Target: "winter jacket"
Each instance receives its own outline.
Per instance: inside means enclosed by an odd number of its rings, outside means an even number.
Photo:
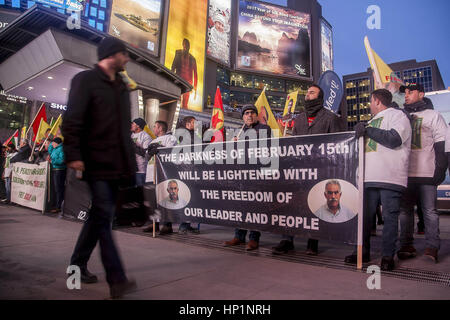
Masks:
[[[32,151],[31,147],[27,144],[19,149],[18,153],[11,159],[10,163],[23,162],[28,162],[30,156]]]
[[[94,69],[77,74],[72,80],[66,112],[63,119],[62,128],[62,133],[64,137],[64,149],[67,163],[74,161],[83,161],[86,169],[84,177],[89,180],[112,180],[125,179],[133,181],[136,170],[136,163],[134,145],[130,136],[130,125],[131,121],[129,92],[120,75],[116,73],[116,81],[111,81],[108,75],[103,72],[97,64]]]
[[[307,114],[303,112],[296,118],[292,134],[293,136],[297,136],[317,134],[336,133],[341,131],[340,121],[337,115],[330,111],[324,108],[322,108],[316,115],[316,116],[310,127],[308,123],[308,119]]]
[[[49,145],[48,152],[50,156],[51,161],[52,169],[66,169],[65,158],[63,147],[63,144],[61,144],[56,147],[57,148],[53,148],[53,145]]]

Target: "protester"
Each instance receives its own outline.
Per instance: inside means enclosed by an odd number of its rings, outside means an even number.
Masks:
[[[11,159],[17,154],[17,151],[14,144],[10,143],[6,148],[5,160],[3,173],[2,174],[2,178],[5,182],[6,196],[6,198],[2,200],[2,203],[8,204],[11,200],[11,179],[12,171],[13,167],[11,163]]]
[[[144,119],[140,118],[136,118],[131,124],[131,129],[132,133],[131,137],[135,145],[136,152],[135,150],[137,167],[136,180],[136,186],[143,186],[146,180],[146,176],[147,164],[149,159],[147,156],[147,149],[151,143],[152,139],[148,133],[144,131],[145,126],[147,125]]]
[[[395,269],[394,258],[397,238],[399,210],[401,197],[407,186],[409,156],[411,147],[411,127],[409,119],[402,111],[390,107],[392,100],[392,94],[386,89],[374,90],[371,96],[370,111],[374,118],[367,124],[359,123],[354,127],[358,138],[362,136],[366,137],[365,146],[364,200],[363,241],[363,262],[370,262],[370,241],[372,222],[380,201],[383,209],[384,224],[383,231],[381,270],[387,271]],[[356,249],[353,254],[345,258],[346,263],[357,263]]]
[[[192,116],[188,116],[182,119],[182,127],[176,130],[175,135],[178,139],[180,145],[191,145],[196,143],[196,137],[195,128],[196,118]],[[191,226],[190,222],[182,222],[179,227],[179,231],[177,232],[183,233],[190,232],[195,233],[199,233],[199,229]],[[201,143],[201,138],[197,137]]]
[[[172,135],[167,133],[168,129],[168,124],[164,121],[156,121],[153,127],[153,132],[156,137],[151,143],[148,149],[148,153],[151,158],[157,154],[159,147],[171,147],[177,144],[177,139]],[[166,222],[163,227],[159,230],[159,222],[155,222],[155,231],[160,231],[159,235],[163,235],[173,233],[172,224],[171,222]],[[143,229],[144,232],[153,232],[153,224],[151,224]]]
[[[69,264],[79,266],[81,271],[81,281],[85,283],[96,283],[98,278],[87,270],[87,263],[98,241],[100,245],[101,256],[112,298],[118,298],[136,288],[136,283],[126,277],[124,269],[112,236],[112,225],[119,186],[124,183],[131,185],[135,184],[136,162],[130,132],[131,117],[130,112],[130,95],[119,73],[130,59],[126,47],[122,41],[108,36],[100,44],[97,49],[99,63],[91,70],[79,73],[72,80],[68,103],[61,130],[65,140],[65,151],[67,167],[71,168],[82,174],[90,187],[92,195],[92,207],[82,229]]]
[[[324,103],[323,99],[324,93],[322,89],[317,85],[313,84],[308,89],[305,98],[305,112],[303,112],[296,118],[292,134],[293,136],[297,136],[317,134],[335,133],[341,131],[339,119],[335,114],[323,107]],[[277,246],[272,248],[272,253],[279,255],[294,250],[294,236],[283,235],[283,239]],[[315,239],[308,239],[306,253],[309,255],[318,255],[318,245],[319,241]]]
[[[53,141],[49,147],[48,146],[49,162],[51,163],[52,173],[52,185],[55,191],[56,197],[56,209],[49,210],[52,213],[57,213],[61,211],[62,205],[64,198],[66,171],[65,157],[63,147],[62,139],[58,137],[52,140]]]
[[[439,215],[436,208],[437,192],[437,186],[444,181],[447,168],[447,159],[445,153],[445,138],[447,130],[447,126],[441,114],[434,110],[432,102],[425,95],[423,86],[419,84],[411,84],[400,88],[405,94],[404,110],[412,117],[413,127],[410,162],[408,178],[408,187],[401,204],[400,225],[401,223],[400,241],[401,247],[397,254],[399,259],[406,259],[415,257],[417,253],[414,244],[414,210],[415,199],[419,199],[424,216],[426,247],[424,255],[438,263],[438,252],[440,248]]]
[[[20,148],[19,149],[17,154],[12,158],[11,157],[10,163],[23,162],[28,162],[30,156],[32,152],[32,150],[29,144],[29,143],[28,139],[22,139],[19,145]]]
[[[258,111],[255,105],[245,105],[242,109],[242,117],[244,121],[243,134],[235,138],[235,140],[244,140],[247,138],[271,138],[271,128],[268,126],[259,122],[258,119]],[[247,230],[245,229],[235,228],[235,234],[233,239],[225,242],[225,246],[235,246],[247,243],[246,242],[246,238]],[[246,247],[246,251],[250,251],[258,249],[261,233],[258,231],[251,230],[249,236],[249,241]]]

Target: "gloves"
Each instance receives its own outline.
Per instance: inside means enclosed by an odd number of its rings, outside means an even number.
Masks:
[[[366,135],[366,126],[365,124],[360,122],[354,128],[354,129],[356,133],[356,137],[358,138],[362,137]]]
[[[151,157],[152,157],[158,153],[159,152],[158,148],[161,146],[157,143],[152,143],[154,144],[150,144],[147,150],[148,155]]]

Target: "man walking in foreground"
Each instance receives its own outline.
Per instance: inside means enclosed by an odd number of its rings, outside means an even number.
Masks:
[[[65,139],[65,150],[67,167],[74,169],[86,180],[90,187],[92,195],[92,208],[80,234],[73,253],[70,264],[80,267],[82,283],[96,283],[98,278],[87,270],[87,263],[98,241],[100,245],[102,262],[104,266],[112,298],[117,298],[136,288],[136,283],[127,279],[125,272],[112,236],[112,225],[119,186],[123,184],[134,185],[136,164],[132,141],[129,133],[131,120],[129,92],[119,73],[124,70],[126,63],[130,60],[126,47],[121,41],[114,38],[105,38],[100,44],[97,50],[99,62],[94,69],[77,74],[72,80],[68,101],[68,108],[62,124],[62,133]]]

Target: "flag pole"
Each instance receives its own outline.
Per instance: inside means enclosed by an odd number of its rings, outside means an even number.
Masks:
[[[26,136],[28,135],[30,128],[31,130],[32,125],[36,119],[38,114],[39,114],[42,108],[45,104],[46,103],[42,103],[41,107],[39,109],[30,125],[30,126],[26,132]]]
[[[33,146],[30,157],[29,156],[29,160],[31,163],[34,159],[33,157],[34,155],[34,151],[36,144],[37,136],[40,131],[41,126],[43,119],[41,119],[38,129],[38,132],[36,134],[36,138],[35,138]]]

